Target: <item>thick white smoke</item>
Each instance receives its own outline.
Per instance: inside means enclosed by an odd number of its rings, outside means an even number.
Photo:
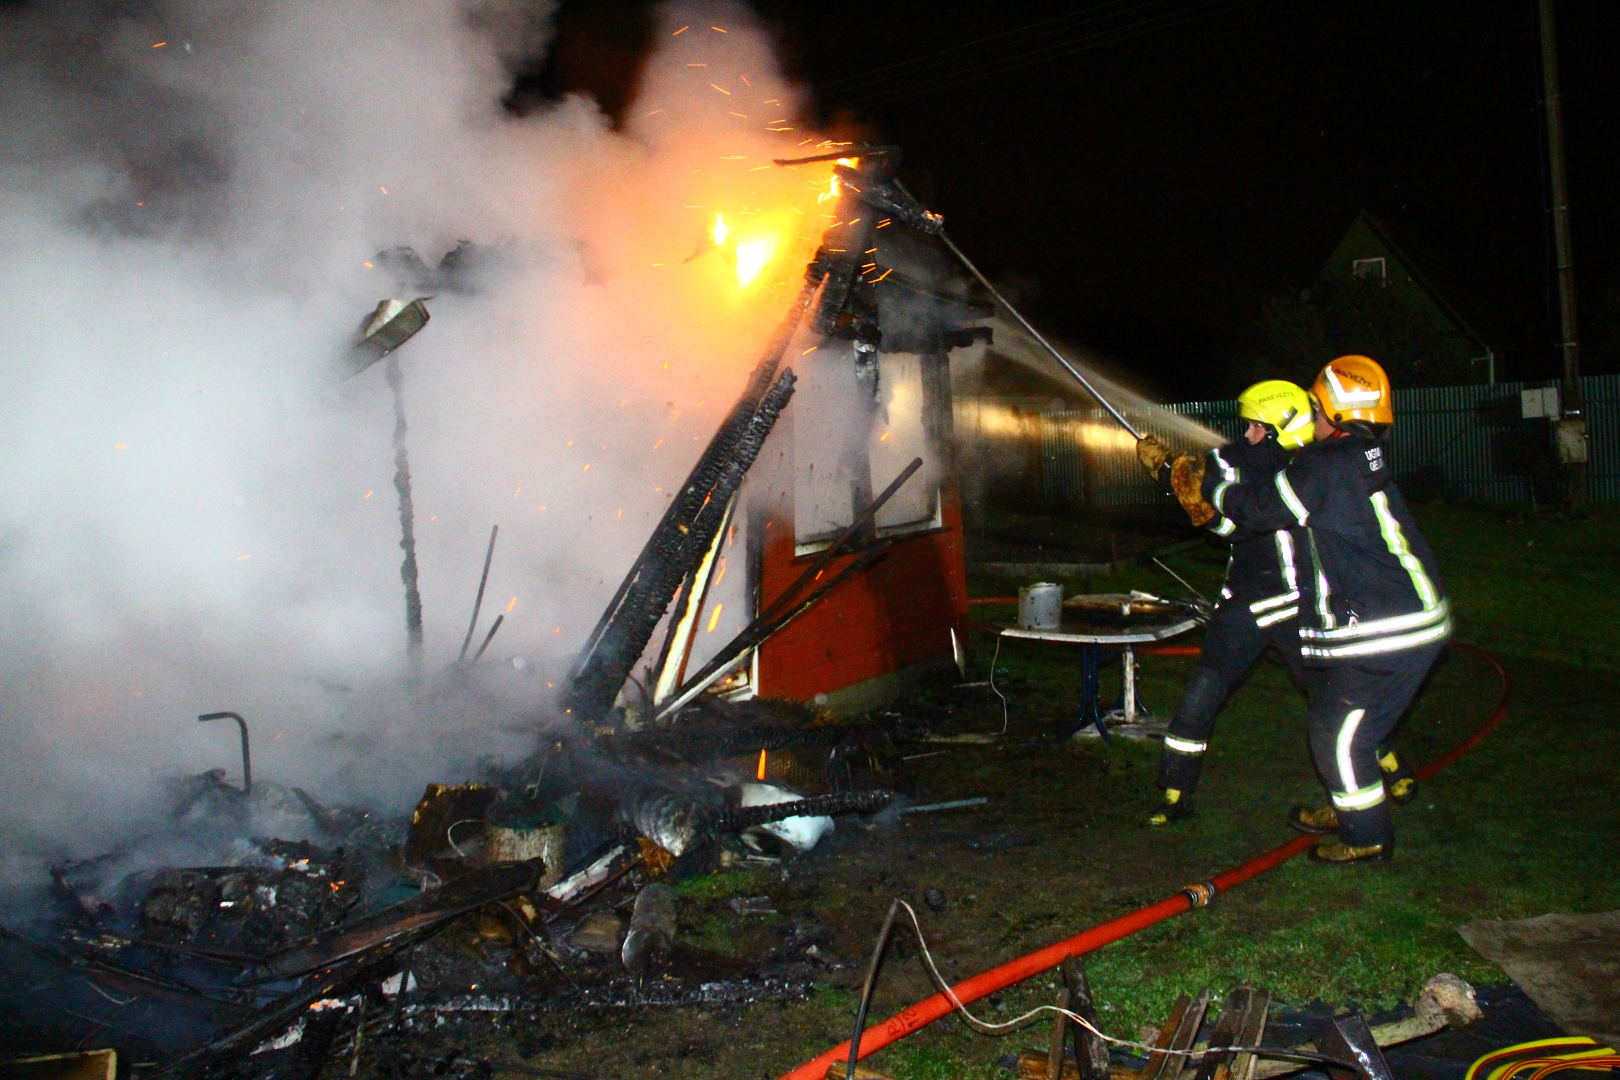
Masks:
[[[548,8],[536,3],[196,0],[110,5],[87,2],[26,5],[0,14],[0,319],[0,708],[0,851],[92,849],[152,803],[163,776],[236,763],[234,728],[194,722],[200,712],[237,709],[253,724],[255,773],[339,798],[400,797],[482,755],[523,751],[557,668],[578,645],[747,372],[808,252],[781,253],[771,271],[782,280],[741,289],[726,254],[704,246],[715,213],[745,224],[806,203],[806,174],[769,166],[770,158],[815,151],[791,125],[795,101],[742,12],[720,5],[668,10],[627,124],[618,132],[583,98],[519,119],[502,111],[512,61],[544,46]],[[374,255],[407,244],[431,263],[464,239],[486,256],[477,293],[436,295],[430,324],[396,355],[403,371],[431,681],[460,649],[491,524],[501,528],[482,624],[511,607],[494,652],[531,661],[475,695],[431,689],[432,709],[398,691],[405,642],[391,408],[380,365],[346,380],[341,360],[362,315],[398,289]]]

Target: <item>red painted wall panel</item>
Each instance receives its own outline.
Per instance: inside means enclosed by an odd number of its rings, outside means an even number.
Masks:
[[[954,627],[960,641],[966,615],[966,587],[960,507],[954,488],[942,490],[942,529],[898,540],[885,558],[866,572],[848,580],[760,648],[758,693],[762,696],[809,700],[934,657],[951,655],[950,630]],[[762,596],[767,604],[789,586],[815,556],[795,557],[791,524],[777,521],[763,553]],[[842,556],[825,571],[829,578],[851,562],[855,556]]]

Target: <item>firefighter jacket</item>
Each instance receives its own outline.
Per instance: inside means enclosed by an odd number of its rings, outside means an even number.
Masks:
[[[1244,605],[1262,629],[1298,616],[1300,592],[1297,568],[1305,530],[1293,525],[1277,529],[1251,529],[1220,513],[1203,527],[1230,542],[1230,553],[1221,601]],[[1205,485],[1218,484],[1269,483],[1288,463],[1289,453],[1270,438],[1255,445],[1241,439],[1208,452],[1205,470]]]
[[[1231,482],[1205,471],[1205,496],[1221,515],[1244,528],[1259,530],[1306,526],[1310,568],[1302,580],[1301,655],[1307,663],[1330,663],[1431,646],[1448,638],[1451,628],[1450,612],[1433,554],[1392,479],[1386,447],[1372,439],[1349,435],[1319,441],[1301,449],[1270,483],[1250,483],[1245,476]]]

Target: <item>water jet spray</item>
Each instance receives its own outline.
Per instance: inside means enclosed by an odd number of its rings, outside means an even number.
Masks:
[[[1140,440],[1143,436],[1105,396],[1066,358],[1040,334],[1038,330],[1001,294],[984,274],[967,257],[942,230],[938,234],[942,242],[989,291],[997,302],[1001,304],[1044,350],[1050,354],[1132,437]]]

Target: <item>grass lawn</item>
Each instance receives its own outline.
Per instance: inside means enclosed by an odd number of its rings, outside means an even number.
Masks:
[[[1484,647],[1498,658],[1513,680],[1508,718],[1488,739],[1425,785],[1415,803],[1395,810],[1400,854],[1391,864],[1328,868],[1298,858],[1220,898],[1207,910],[1182,915],[1098,951],[1087,960],[1093,985],[1121,1033],[1163,1016],[1174,994],[1208,985],[1219,992],[1245,982],[1268,988],[1283,1002],[1381,1007],[1409,998],[1429,976],[1445,969],[1482,984],[1506,982],[1505,974],[1469,950],[1453,927],[1474,918],[1513,919],[1549,912],[1593,912],[1620,907],[1620,883],[1613,872],[1620,815],[1613,793],[1620,743],[1614,703],[1620,699],[1620,626],[1610,601],[1620,590],[1620,570],[1611,554],[1620,517],[1610,507],[1573,522],[1529,519],[1475,506],[1419,508],[1426,534],[1439,555],[1458,617],[1458,640]],[[1195,817],[1170,830],[1147,830],[1140,823],[1152,804],[1158,745],[1082,744],[1073,753],[1102,759],[1114,799],[1077,822],[1077,839],[1139,881],[1144,903],[1220,871],[1287,839],[1282,819],[1289,805],[1324,801],[1304,747],[1304,698],[1279,667],[1263,664],[1227,704],[1211,745]],[[1443,661],[1397,736],[1397,745],[1420,763],[1438,757],[1481,723],[1499,697],[1499,678],[1485,662],[1454,651]],[[1002,659],[1027,682],[1014,709],[1030,709],[1029,700],[1074,701],[1068,663],[1039,649],[1011,658]],[[1193,661],[1150,657],[1143,666],[1143,693],[1160,712],[1171,709]],[[1068,583],[1067,592],[1142,588],[1173,595],[1179,589],[1156,566],[1131,566],[1107,578]],[[1208,595],[1224,572],[1224,552],[1212,545],[1181,552],[1167,562]],[[1123,905],[1076,900],[1070,933],[1124,912]]]
[[[537,1068],[594,1076],[660,1075],[675,1080],[777,1076],[848,1037],[871,944],[894,897],[910,898],[945,977],[954,983],[1176,893],[1288,841],[1287,808],[1325,799],[1305,748],[1303,694],[1277,665],[1261,665],[1227,704],[1212,742],[1194,817],[1170,829],[1149,828],[1159,743],[1056,739],[1078,706],[1079,664],[1071,648],[1007,640],[994,661],[1009,699],[1007,735],[990,740],[906,744],[897,786],[915,803],[984,796],[974,809],[845,823],[814,851],[777,868],[725,870],[679,883],[681,941],[753,965],[772,955],[797,965],[813,954],[818,988],[809,998],[669,1010],[586,1009],[526,1014],[517,1046],[502,1029],[489,1036],[488,1053],[521,1059],[516,1076]],[[1507,982],[1505,974],[1471,952],[1454,928],[1465,921],[1620,908],[1613,766],[1620,758],[1620,627],[1606,606],[1620,579],[1609,551],[1620,514],[1606,510],[1581,521],[1524,520],[1481,508],[1431,507],[1418,512],[1447,572],[1462,640],[1491,650],[1513,679],[1508,718],[1482,743],[1424,785],[1417,800],[1396,810],[1399,852],[1390,864],[1324,868],[1299,857],[1193,910],[1093,952],[1085,960],[1105,1030],[1128,1039],[1165,1018],[1176,995],[1209,986],[1218,997],[1244,982],[1271,991],[1278,1008],[1322,1002],[1371,1012],[1409,999],[1431,975],[1448,970],[1483,986]],[[904,1080],[1007,1077],[1006,1055],[1047,1045],[1045,1021],[1003,1039],[983,1036],[949,1016],[872,1055],[868,1066]],[[1415,762],[1435,760],[1482,724],[1501,693],[1496,671],[1475,656],[1455,650],[1442,662],[1397,738]],[[902,695],[884,717],[937,733],[997,733],[1002,704],[985,689],[961,687],[949,682]],[[871,1005],[872,1025],[932,993],[913,937],[897,931]],[[1000,1022],[1054,998],[1058,977],[1049,971],[975,1002],[975,1013]],[[1154,655],[1143,661],[1142,695],[1156,711],[1171,711],[1194,660]],[[1180,589],[1158,568],[1143,562],[1102,578],[1065,583],[1067,592]],[[1226,556],[1216,545],[1191,545],[1165,559],[1207,594],[1219,586]],[[975,680],[990,669],[994,638],[982,631],[970,642]],[[772,914],[739,916],[731,898],[765,897]],[[976,581],[979,596],[1006,596],[1018,583]],[[975,614],[988,621],[1007,610],[981,606]]]

